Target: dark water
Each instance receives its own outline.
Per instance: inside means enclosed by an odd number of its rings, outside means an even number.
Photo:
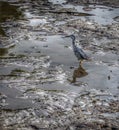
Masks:
[[[9,21],[13,21],[19,19],[19,16],[20,18],[22,14],[19,10],[18,12],[18,6],[12,5],[11,5],[7,2],[2,2],[1,0],[0,5],[0,23],[6,22]],[[6,35],[2,27],[0,25],[0,35],[5,36],[6,36]]]

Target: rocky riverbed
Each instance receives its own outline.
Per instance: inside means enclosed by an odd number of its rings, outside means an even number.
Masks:
[[[118,0],[113,2],[108,0],[102,1],[80,1],[76,0],[72,1],[58,0],[33,0],[2,0],[0,3],[0,130],[46,130],[85,130],[89,129],[94,130],[119,130],[119,51],[119,5]],[[70,34],[74,34],[76,37],[76,42],[87,54],[92,60],[83,62],[83,66],[80,66],[72,50],[72,39],[63,37]]]

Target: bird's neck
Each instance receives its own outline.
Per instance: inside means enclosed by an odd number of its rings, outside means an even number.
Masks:
[[[77,48],[75,43],[72,43],[73,49],[76,50],[76,48]]]
[[[72,45],[75,46],[76,46],[75,42],[72,42]]]

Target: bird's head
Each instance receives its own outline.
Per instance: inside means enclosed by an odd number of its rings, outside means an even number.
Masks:
[[[74,35],[73,34],[71,35],[64,36],[64,38],[70,37],[72,39],[73,43],[75,43],[75,39],[76,39]]]

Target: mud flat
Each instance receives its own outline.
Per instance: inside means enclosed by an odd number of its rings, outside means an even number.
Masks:
[[[39,130],[43,129],[50,130],[85,130],[83,129],[100,130],[119,129],[119,52],[119,25],[118,17],[119,15],[118,0],[115,7],[114,1],[100,1],[80,1],[80,3],[76,1],[52,0],[46,1],[13,1],[9,0],[9,1],[4,0],[4,2],[0,2],[0,6],[1,12],[11,12],[6,14],[1,13],[0,20],[0,93],[0,130],[27,130],[25,129],[33,130]],[[64,38],[64,35],[75,34],[77,45],[83,48],[84,51],[90,56],[92,60],[84,62],[82,68],[79,64],[72,50],[72,40],[69,38]],[[13,13],[11,10],[12,7]]]

